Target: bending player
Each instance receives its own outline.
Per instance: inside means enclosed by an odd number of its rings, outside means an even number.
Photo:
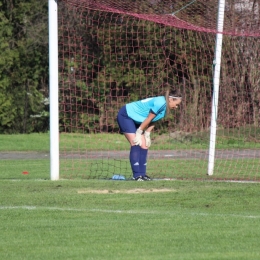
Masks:
[[[152,97],[130,103],[123,106],[119,111],[117,116],[117,120],[120,130],[125,136],[131,146],[130,153],[130,162],[133,174],[133,179],[137,181],[145,181],[152,179],[146,175],[146,170],[148,150],[151,144],[150,134],[154,127],[154,123],[159,120],[165,117],[172,109],[176,109],[181,102],[182,98],[180,94],[176,90],[172,88],[168,88],[166,91],[165,96]]]

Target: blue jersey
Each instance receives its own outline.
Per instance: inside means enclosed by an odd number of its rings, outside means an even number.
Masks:
[[[141,123],[148,117],[149,113],[153,113],[157,116],[151,121],[153,122],[157,121],[165,117],[166,111],[166,101],[164,96],[160,96],[158,97],[153,97],[138,101],[133,102],[128,104],[126,104],[126,110],[129,117],[133,119],[136,123]]]

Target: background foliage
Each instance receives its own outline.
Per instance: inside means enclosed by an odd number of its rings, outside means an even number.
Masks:
[[[215,34],[179,29],[117,13],[110,13],[99,10],[92,10],[85,7],[74,8],[65,0],[59,2],[59,47],[61,51],[59,60],[60,96],[60,132],[109,132],[118,131],[115,117],[120,106],[127,102],[162,93],[161,83],[166,82],[173,84],[183,92],[184,100],[181,110],[174,117],[160,123],[160,131],[167,131],[171,128],[189,132],[205,131],[209,128],[210,120]],[[0,133],[18,133],[47,132],[49,127],[48,81],[48,1],[20,0],[3,0],[0,4],[0,94]],[[219,126],[226,129],[250,125],[258,126],[260,121],[259,98],[259,81],[260,77],[259,62],[259,38],[224,35],[223,44],[219,114]],[[147,0],[138,5],[136,1],[130,1],[135,7],[133,11],[164,14],[181,8],[187,1],[169,1],[169,8],[165,9],[167,1],[159,1],[150,9],[151,3]],[[200,24],[202,16],[215,24],[216,20],[208,10],[213,10],[216,15],[216,1],[210,1],[207,5],[192,5],[182,12],[183,17],[192,17],[194,23]],[[235,8],[235,1],[228,0],[224,18],[234,24],[241,21],[241,14]],[[130,6],[127,1],[115,1],[120,5]],[[259,12],[255,19],[260,21]]]
[[[30,0],[26,1],[18,0],[3,0],[0,4],[0,51],[1,55],[0,60],[0,133],[27,133],[41,131],[48,131],[48,32],[47,28],[48,8],[48,1],[38,1]]]

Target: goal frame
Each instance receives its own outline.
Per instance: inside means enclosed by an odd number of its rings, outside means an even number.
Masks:
[[[59,86],[58,79],[58,5],[57,0],[48,0],[48,17],[49,25],[48,23],[49,35],[49,97],[50,103],[49,101],[50,107],[50,180],[59,180],[59,102],[58,91],[59,93],[58,86]]]
[[[215,47],[215,51],[213,63],[214,68],[213,73],[214,73],[213,78],[213,86],[212,105],[211,114],[210,137],[209,149],[208,168],[208,175],[213,175],[214,169],[216,140],[217,126],[218,107],[219,95],[220,74],[221,66],[222,46],[223,36],[222,32],[223,32],[224,21],[225,5],[225,0],[219,0],[218,7],[217,30]]]
[[[48,0],[48,13],[49,45],[49,89],[50,111],[50,180],[59,180],[60,173],[59,170],[59,98],[58,57],[58,0]],[[208,175],[213,175],[214,169],[215,155],[216,137],[217,121],[218,109],[219,89],[220,75],[221,61],[223,30],[225,4],[225,0],[218,0],[218,10],[217,29],[215,49],[213,64],[214,68],[213,75],[213,89],[212,104],[211,115],[210,138],[209,148],[208,167]]]

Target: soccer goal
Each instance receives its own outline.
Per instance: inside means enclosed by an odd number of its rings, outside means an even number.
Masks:
[[[57,2],[58,12],[58,72],[59,98],[59,174],[60,178],[110,179],[114,175],[121,175],[131,179],[131,170],[129,162],[129,146],[124,136],[120,135],[116,119],[117,112],[124,104],[144,98],[160,95],[163,91],[163,83],[170,83],[183,93],[183,101],[179,109],[157,124],[152,135],[152,143],[148,156],[147,173],[154,179],[208,179],[256,181],[260,180],[260,55],[260,6],[258,1],[250,0],[224,0],[221,7],[215,0],[181,0],[139,0],[61,0]],[[222,9],[222,27],[218,27],[220,7]],[[216,58],[216,51],[221,43],[221,55]],[[209,174],[209,160],[213,163]],[[221,40],[218,44],[217,34]],[[216,71],[218,63],[221,67]]]

